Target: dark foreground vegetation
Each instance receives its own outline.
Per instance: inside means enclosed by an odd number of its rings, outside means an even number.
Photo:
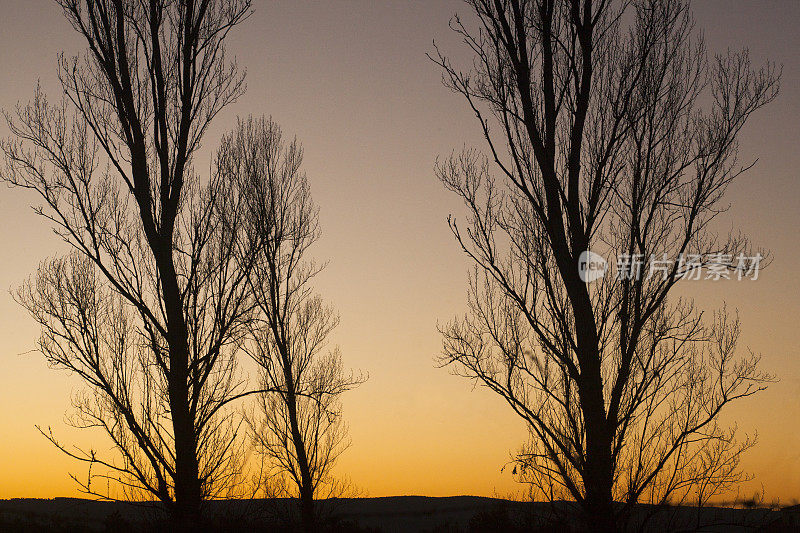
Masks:
[[[333,499],[321,501],[323,532],[460,532],[571,531],[577,526],[576,513],[567,503],[531,503],[470,496],[436,498],[416,496]],[[106,502],[72,498],[16,499],[0,501],[0,531],[46,531],[54,533],[88,531],[123,533],[130,531],[170,531],[169,525],[164,514],[154,504]],[[637,508],[634,531],[716,531],[720,532],[753,531],[797,531],[800,527],[800,511],[794,507],[774,508],[746,507],[659,507],[642,505]],[[207,502],[205,531],[299,531],[299,511],[290,499],[236,500]]]

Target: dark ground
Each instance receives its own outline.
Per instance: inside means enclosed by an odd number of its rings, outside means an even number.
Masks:
[[[467,496],[437,498],[414,496],[328,500],[323,502],[329,532],[415,532],[448,533],[465,532],[570,531],[575,522],[563,518],[570,507],[565,503],[550,504],[517,502],[498,499]],[[144,503],[130,504],[69,498],[0,500],[0,533],[22,531],[56,533],[85,531],[123,533],[130,531],[167,531],[163,515],[151,504]],[[788,507],[783,510],[679,507],[658,510],[650,506],[642,506],[636,511],[639,524],[648,516],[645,531],[704,531],[727,532],[764,531],[800,531],[800,510]],[[209,502],[206,511],[212,524],[202,529],[206,531],[292,531],[285,525],[294,509],[293,504],[285,500],[237,500]]]

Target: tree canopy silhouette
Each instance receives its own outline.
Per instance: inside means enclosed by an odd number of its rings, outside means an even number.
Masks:
[[[718,238],[710,224],[725,208],[722,200],[728,185],[746,169],[737,160],[737,137],[749,116],[776,96],[779,82],[773,65],[754,70],[745,51],[709,57],[701,37],[694,30],[688,3],[678,0],[468,0],[475,24],[454,17],[452,27],[473,54],[473,62],[463,70],[439,51],[431,58],[442,67],[445,85],[464,97],[477,118],[488,149],[488,158],[470,149],[439,162],[435,171],[444,185],[463,199],[467,214],[466,225],[449,219],[454,236],[475,266],[470,278],[468,315],[440,328],[445,340],[441,363],[495,391],[527,424],[532,438],[517,457],[515,471],[538,489],[537,495],[571,499],[580,505],[591,531],[616,531],[637,501],[666,502],[700,492],[701,501],[741,478],[737,458],[752,442],[717,424],[720,413],[729,403],[762,390],[771,377],[758,370],[758,355],[737,356],[738,322],[723,309],[708,321],[687,301],[674,298],[674,287],[693,267],[678,258],[722,258],[726,269],[734,258],[753,253],[745,237]],[[676,259],[655,275],[617,275],[587,283],[581,276],[582,261],[590,250],[613,261],[616,256]]]
[[[238,208],[235,199],[229,199],[226,178],[217,172],[203,185],[193,169],[193,157],[212,119],[244,91],[243,76],[226,56],[224,43],[230,31],[251,14],[250,0],[196,0],[131,2],[120,0],[58,0],[66,18],[87,43],[84,57],[59,57],[59,78],[66,99],[53,105],[38,88],[33,101],[7,117],[14,138],[2,144],[8,161],[3,177],[8,183],[36,191],[43,203],[37,210],[74,250],[68,257],[44,262],[37,275],[19,290],[19,300],[43,327],[39,346],[51,364],[71,370],[85,381],[90,391],[75,398],[77,426],[102,428],[114,444],[118,457],[105,457],[92,450],[72,451],[47,434],[63,451],[90,464],[90,476],[82,489],[97,495],[91,465],[101,465],[133,495],[151,495],[166,504],[183,526],[196,522],[203,499],[224,494],[238,469],[233,445],[236,428],[222,414],[227,403],[241,391],[233,353],[245,332],[251,309],[246,271],[236,251],[237,217],[221,211]]]
[[[308,179],[301,169],[302,148],[297,140],[285,141],[279,126],[271,120],[250,118],[240,121],[235,131],[223,137],[218,165],[238,191],[234,196],[243,198],[242,218],[249,228],[240,234],[243,238],[242,249],[259,251],[247,271],[257,311],[250,323],[250,333],[243,347],[259,368],[260,386],[255,409],[248,419],[250,435],[258,453],[267,464],[266,479],[258,480],[270,496],[299,497],[304,531],[318,531],[320,522],[314,499],[341,495],[342,481],[334,478],[331,471],[338,457],[349,445],[341,411],[340,396],[364,381],[365,377],[344,371],[338,348],[325,351],[329,335],[339,322],[338,316],[313,290],[312,282],[324,266],[315,263],[309,256],[309,249],[320,237],[317,208],[312,201]]]

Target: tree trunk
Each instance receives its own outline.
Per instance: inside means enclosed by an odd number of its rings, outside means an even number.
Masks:
[[[611,444],[611,440],[606,422],[602,392],[597,390],[596,385],[589,384],[585,390],[581,392],[586,434],[586,455],[585,470],[583,478],[586,499],[584,511],[586,515],[588,530],[603,533],[617,532],[613,495],[613,462]]]
[[[610,500],[611,493],[603,494],[598,493],[589,495],[587,488],[587,498],[585,512],[585,526],[586,530],[594,533],[616,533],[619,531],[617,527],[613,504]]]
[[[187,388],[179,383],[171,383],[169,393],[175,443],[175,468],[174,487],[176,507],[176,521],[182,530],[191,530],[199,524],[202,495],[202,489],[199,477],[199,469],[193,423],[190,416]]]
[[[302,525],[304,533],[313,533],[316,529],[316,523],[314,511],[314,490],[308,457],[300,430],[297,412],[297,398],[293,391],[293,382],[290,377],[287,377],[288,392],[287,403],[294,447],[301,476],[301,483],[299,489]]]
[[[613,484],[613,477],[610,458],[610,448],[604,449],[594,445],[596,449],[587,451],[586,472],[584,476],[585,498],[584,512],[587,531],[602,533],[616,533],[618,529],[615,512],[612,488]],[[587,448],[589,440],[587,427]]]
[[[302,490],[300,500],[302,525],[304,533],[314,533],[316,530],[316,519],[314,509],[313,491],[309,490]]]
[[[168,392],[174,439],[175,455],[174,493],[176,510],[175,521],[180,530],[188,531],[195,530],[199,524],[203,496],[200,478],[194,422],[190,406],[188,329],[185,321],[175,269],[170,246],[159,246],[156,253],[167,317],[167,324],[169,351]]]
[[[578,285],[575,300],[579,303],[574,306],[580,364],[579,393],[581,408],[584,419],[586,443],[586,453],[583,479],[585,494],[585,503],[584,512],[588,531],[603,533],[614,533],[618,530],[613,498],[614,462],[612,451],[612,433],[609,427],[605,405],[601,355],[598,348],[599,342],[589,296],[584,286]],[[573,271],[578,272],[577,263]]]

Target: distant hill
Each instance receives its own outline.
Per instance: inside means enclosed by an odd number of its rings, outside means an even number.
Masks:
[[[332,532],[350,531],[398,533],[415,532],[450,533],[461,532],[568,531],[576,524],[568,518],[571,508],[569,503],[532,503],[471,496],[444,497],[399,496],[376,498],[333,499],[322,502]],[[151,531],[168,530],[162,513],[155,504],[147,502],[131,503],[103,502],[74,498],[22,499],[0,500],[0,533],[17,531],[58,533],[87,531],[122,533],[129,531]],[[643,505],[637,509],[637,520],[645,523],[645,531],[800,531],[800,510],[789,508],[783,510],[679,507],[663,509]],[[209,531],[292,531],[286,525],[295,511],[292,500],[231,500],[208,502]]]

